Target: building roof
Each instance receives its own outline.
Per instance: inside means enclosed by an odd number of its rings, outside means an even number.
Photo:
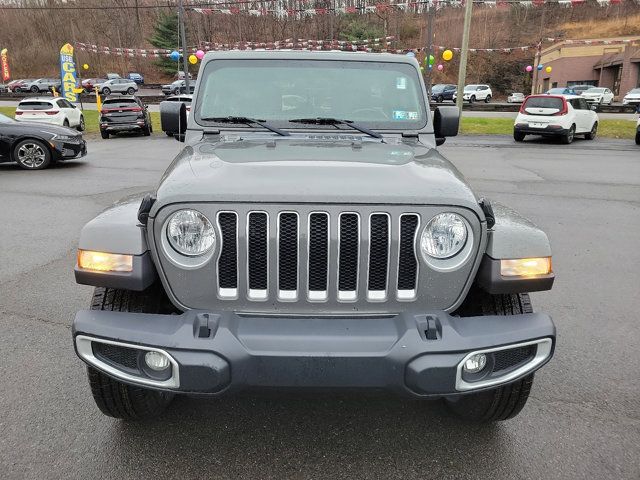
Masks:
[[[628,45],[636,42],[640,42],[640,36],[634,36],[613,37],[607,38],[583,39],[574,39],[576,40],[569,39],[561,40],[541,50],[541,54],[543,55],[552,51],[565,47],[578,47],[588,45],[592,45],[594,46],[601,45],[605,46],[610,45],[619,45],[624,44]]]

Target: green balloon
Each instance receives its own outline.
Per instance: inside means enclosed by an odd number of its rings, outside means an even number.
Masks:
[[[429,55],[429,65],[433,65],[435,62],[435,57],[433,55]]]

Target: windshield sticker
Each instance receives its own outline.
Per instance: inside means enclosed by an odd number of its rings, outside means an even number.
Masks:
[[[393,119],[396,120],[417,120],[418,118],[418,112],[395,110],[393,112]]]
[[[396,88],[399,90],[406,90],[407,86],[407,78],[405,77],[397,77],[396,82]]]

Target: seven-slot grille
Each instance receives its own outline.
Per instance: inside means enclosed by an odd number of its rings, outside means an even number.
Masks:
[[[365,216],[355,212],[343,212],[334,216],[322,211],[312,212],[302,218],[298,212],[284,211],[277,213],[274,232],[269,232],[273,213],[252,210],[246,214],[246,232],[238,228],[238,213],[225,211],[217,215],[221,243],[217,266],[218,297],[231,299],[245,296],[251,300],[268,300],[274,291],[278,301],[324,301],[333,298],[341,302],[351,302],[364,299],[371,302],[384,301],[390,298],[408,301],[415,299],[417,290],[418,264],[415,248],[420,219],[416,213],[403,213],[394,218],[387,213],[378,212]],[[239,265],[244,264],[240,251],[246,252],[246,272],[239,271]],[[239,275],[247,275],[246,282],[239,282]],[[239,292],[240,285],[246,286],[246,292]],[[238,249],[239,242],[243,242],[246,248]],[[392,258],[392,245],[396,245],[395,254]],[[395,278],[392,286],[389,278]]]

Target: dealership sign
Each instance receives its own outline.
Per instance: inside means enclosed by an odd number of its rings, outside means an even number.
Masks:
[[[0,51],[0,66],[2,73],[2,81],[6,81],[10,79],[10,71],[8,61],[8,52],[6,48]]]
[[[67,43],[61,48],[60,53],[61,88],[61,95],[67,100],[71,102],[75,102],[79,99],[75,91],[77,84],[77,76],[75,62],[73,56],[74,51],[73,46]]]

